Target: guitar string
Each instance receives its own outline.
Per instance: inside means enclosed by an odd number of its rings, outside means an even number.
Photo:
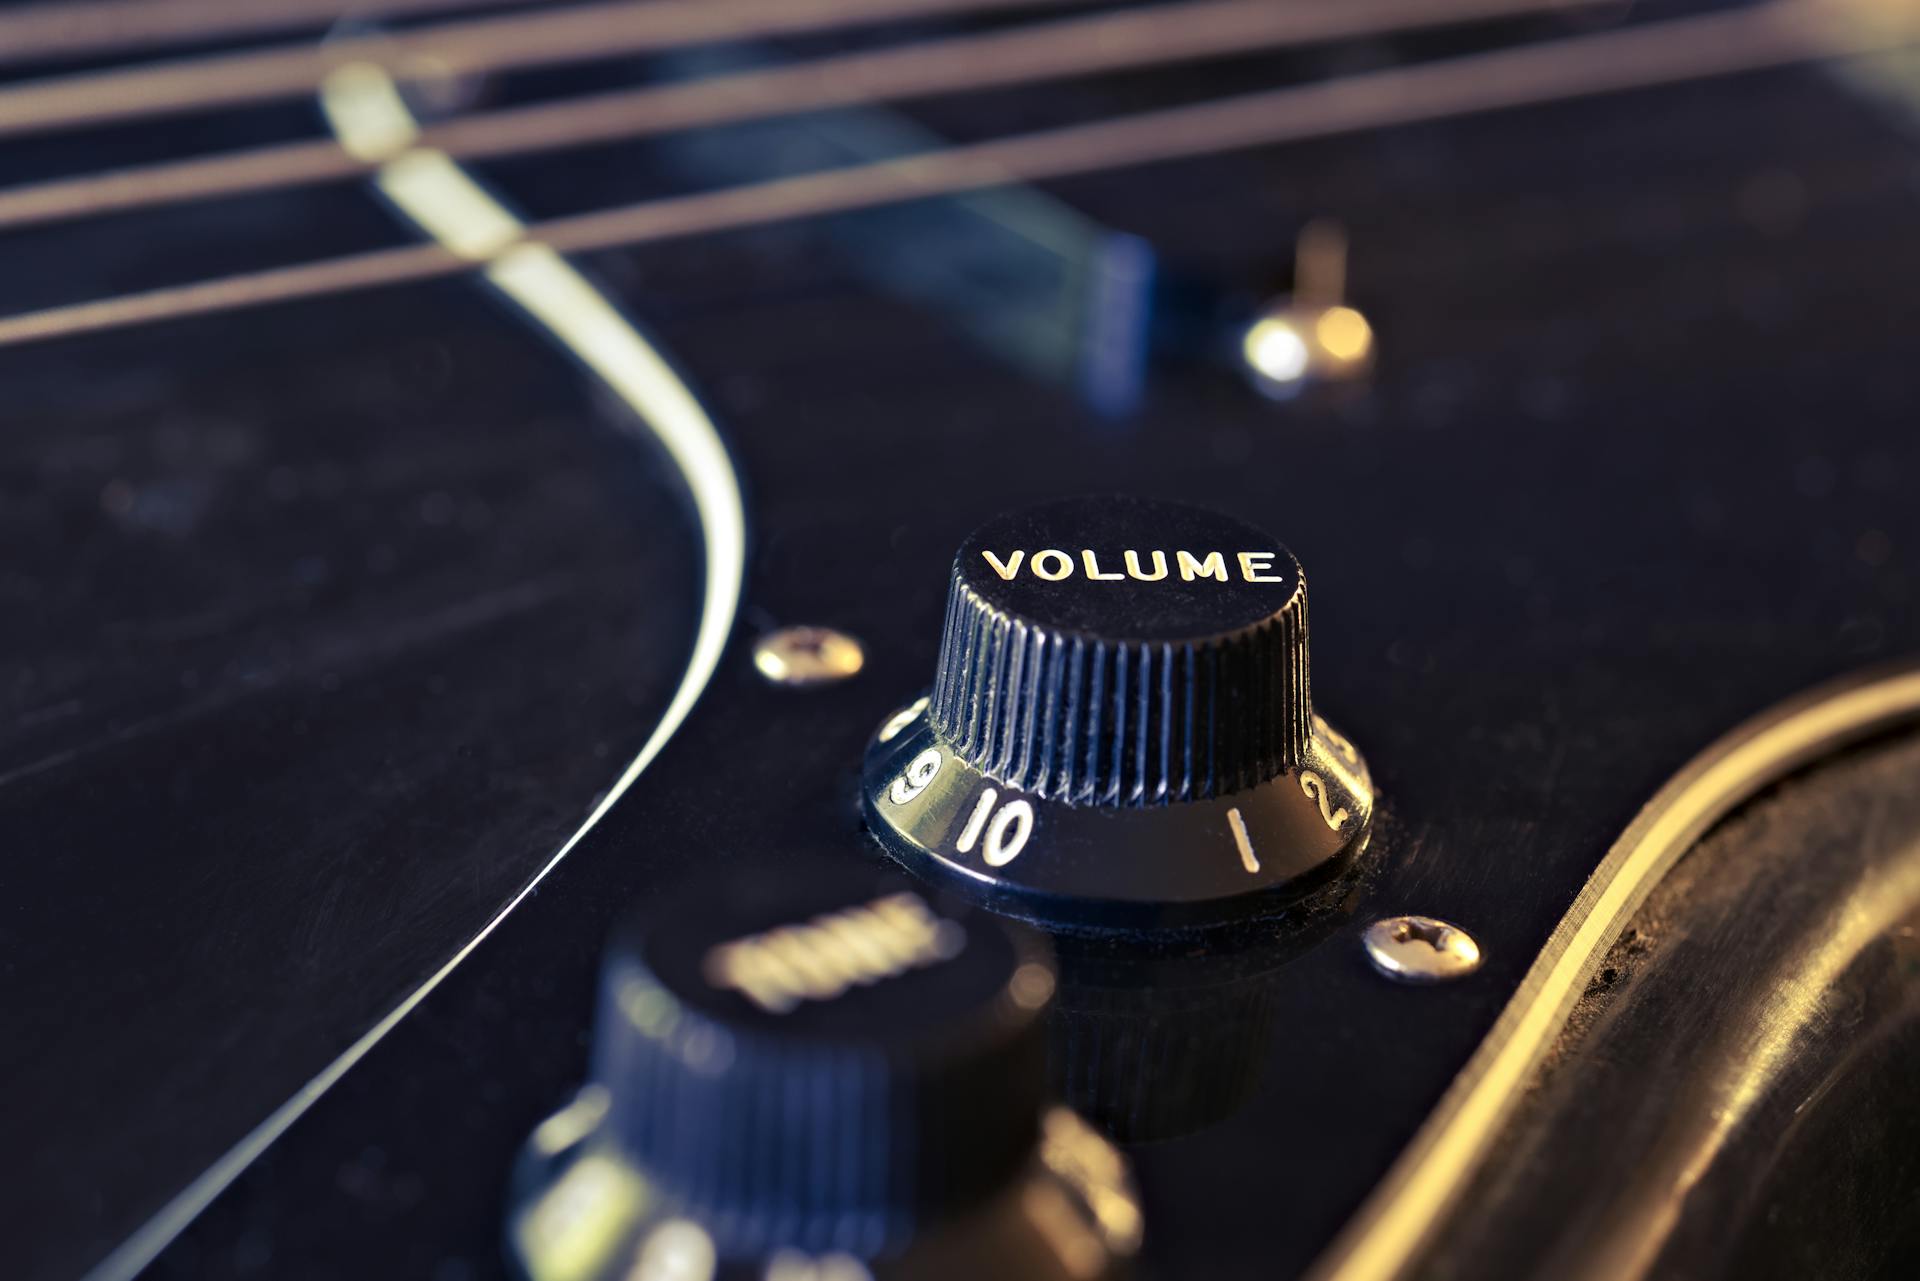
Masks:
[[[1184,1],[973,36],[952,37],[661,86],[652,86],[464,117],[424,130],[423,143],[456,158],[486,158],[624,139],[830,107],[898,100],[1308,44],[1527,14],[1568,11],[1570,0],[1385,0],[1304,8],[1261,0]],[[0,189],[0,229],[286,188],[354,177],[373,168],[328,137]]]
[[[1129,115],[881,161],[557,218],[527,226],[525,236],[565,254],[602,250],[951,194],[1606,93],[1656,87],[1817,59],[1882,52],[1912,45],[1917,35],[1912,17],[1903,21],[1825,28],[1832,11],[1822,0],[1771,0],[1763,6],[1553,41]],[[358,254],[0,317],[0,346],[453,275],[472,269],[472,261],[437,245],[418,245]]]
[[[260,50],[176,59],[153,64],[52,77],[0,87],[0,137],[292,98],[318,91],[330,72],[352,62],[371,63],[404,80],[577,63],[704,42],[819,31],[887,20],[1086,5],[1095,0],[650,0],[649,4],[614,0],[548,12],[513,15]]]
[[[544,3],[548,0],[229,0],[92,0],[84,4],[56,0],[0,12],[0,64],[117,53],[173,43],[232,39],[324,25],[347,19],[386,19]]]

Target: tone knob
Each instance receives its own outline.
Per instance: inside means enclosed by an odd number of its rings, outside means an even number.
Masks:
[[[1309,688],[1306,579],[1297,558],[1271,535],[1232,517],[1183,505],[1121,497],[1085,497],[998,516],[968,537],[953,562],[940,654],[931,693],[887,722],[870,748],[863,782],[868,823],[884,845],[914,871],[944,880],[1002,910],[1052,923],[1122,927],[1198,924],[1251,911],[1274,910],[1335,872],[1365,846],[1374,803],[1370,778],[1358,751],[1314,714]]]
[[[604,967],[585,1118],[557,1125],[569,1138],[564,1161],[537,1152],[508,1233],[530,1276],[556,1275],[553,1259],[577,1259],[587,1244],[604,1254],[604,1265],[567,1276],[648,1277],[648,1250],[685,1251],[726,1266],[683,1275],[761,1277],[785,1267],[803,1276],[945,1277],[928,1258],[993,1251],[977,1274],[1066,1281],[1024,1217],[1022,1182],[1067,1178],[1048,1166],[1048,1145],[1081,1124],[1047,1105],[1045,1019],[1055,982],[1044,944],[963,903],[937,901],[903,878],[837,863],[793,860],[783,874],[749,883],[716,881],[653,902],[617,935]],[[1064,1205],[1083,1205],[1107,1190],[1067,1185]],[[1109,1171],[1121,1170],[1119,1158],[1089,1131],[1074,1142],[1110,1156]],[[1111,1244],[1116,1268],[1133,1238],[1095,1235]],[[1111,1193],[1133,1204],[1123,1179]],[[586,1213],[597,1196],[604,1223]]]

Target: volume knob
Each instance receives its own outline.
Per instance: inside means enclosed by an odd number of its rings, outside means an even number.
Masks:
[[[1089,497],[1051,503],[999,516],[971,534],[953,561],[940,654],[931,692],[883,728],[867,757],[866,796],[869,824],[889,850],[916,871],[949,879],[997,907],[1048,922],[1124,926],[1194,923],[1277,904],[1333,873],[1364,845],[1372,810],[1372,788],[1358,751],[1314,715],[1309,684],[1306,581],[1299,562],[1284,545],[1252,525],[1202,508],[1123,497]]]
[[[1056,503],[997,519],[972,534],[953,564],[942,650],[928,709],[929,724],[971,765],[1006,785],[1073,804],[1142,805],[1207,798],[1249,788],[1303,763],[1312,729],[1308,683],[1306,589],[1299,563],[1283,545],[1248,525],[1209,511],[1112,497]]]

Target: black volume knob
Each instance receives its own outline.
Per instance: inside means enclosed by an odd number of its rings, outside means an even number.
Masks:
[[[1062,1281],[1031,1224],[1018,1189],[1034,1180],[1056,1183],[1082,1211],[1104,1196],[1132,1204],[1119,1157],[1067,1112],[1048,1106],[1044,1017],[1056,984],[1044,943],[962,903],[936,900],[902,877],[842,864],[790,858],[781,872],[751,881],[713,881],[653,901],[617,934],[604,966],[590,1085],[577,1105],[536,1130],[508,1236],[530,1277],[737,1276],[794,1275],[934,1278],[977,1274]],[[1112,1187],[1073,1186],[1072,1170],[1049,1155],[1065,1141],[1114,1172]],[[723,1263],[719,1270],[647,1271],[651,1251]],[[1116,1266],[1134,1246],[1130,1233],[1097,1232]],[[980,1264],[972,1274],[930,1265],[954,1256]],[[568,1150],[540,1151],[544,1134],[558,1129]],[[817,1271],[796,1271],[795,1258],[818,1260]]]
[[[1284,546],[1241,523],[1206,511],[1111,497],[1058,503],[1005,516],[973,533],[953,564],[943,644],[928,711],[929,724],[968,762],[999,781],[1041,797],[1079,804],[1138,805],[1197,799],[1243,790],[1303,762],[1310,733],[1305,582],[1298,563]]]
[[[940,655],[931,694],[888,722],[868,754],[865,797],[870,825],[886,846],[917,872],[942,876],[1000,908],[1051,922],[1130,927],[1199,923],[1245,910],[1274,907],[1339,867],[1365,844],[1373,792],[1358,751],[1314,715],[1309,686],[1306,582],[1300,564],[1287,548],[1255,526],[1199,508],[1121,497],[1090,497],[1052,503],[997,517],[966,539],[953,564]]]

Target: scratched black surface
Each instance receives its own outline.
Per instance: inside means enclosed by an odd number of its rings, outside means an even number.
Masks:
[[[153,1269],[158,1276],[499,1276],[498,1218],[507,1164],[524,1134],[579,1079],[598,947],[619,908],[697,863],[753,872],[795,847],[871,859],[853,803],[859,747],[878,720],[930,679],[947,560],[963,534],[996,508],[1064,492],[1122,488],[1212,504],[1268,527],[1299,553],[1314,588],[1316,700],[1367,752],[1383,794],[1382,873],[1355,920],[1285,967],[1263,1080],[1237,1115],[1204,1131],[1137,1150],[1159,1274],[1258,1278],[1297,1273],[1355,1206],[1460,1065],[1608,840],[1681,761],[1736,719],[1818,679],[1915,646],[1920,507],[1912,497],[1916,156],[1895,122],[1817,73],[1797,71],[1077,180],[1051,190],[1105,223],[1146,236],[1185,274],[1243,285],[1274,270],[1304,217],[1337,214],[1354,241],[1353,290],[1384,343],[1371,393],[1266,405],[1221,367],[1166,367],[1138,419],[1104,423],[959,341],[939,317],[855,285],[807,225],[598,256],[587,264],[662,340],[721,417],[746,482],[754,541],[742,626],[699,710],[636,790],[464,964],[203,1215]],[[645,736],[690,639],[699,546],[670,478],[569,365],[474,286],[450,282],[0,353],[9,393],[5,453],[10,680],[5,751],[6,1130],[17,1153],[4,1226],[29,1277],[74,1276],[409,991],[542,862]],[[1353,934],[1370,915],[1407,909],[1469,923],[1490,954],[1481,976],[1443,991],[1395,988],[1365,970]],[[753,632],[790,620],[840,625],[868,642],[869,667],[845,686],[801,693],[768,688],[746,662]],[[88,230],[85,283],[196,272],[222,255],[199,213]],[[288,214],[310,252],[403,235],[358,191]],[[1088,100],[1040,95],[930,105],[922,118],[957,137]],[[61,286],[51,233],[35,234],[21,297]],[[543,167],[522,161],[492,176],[536,204]]]

